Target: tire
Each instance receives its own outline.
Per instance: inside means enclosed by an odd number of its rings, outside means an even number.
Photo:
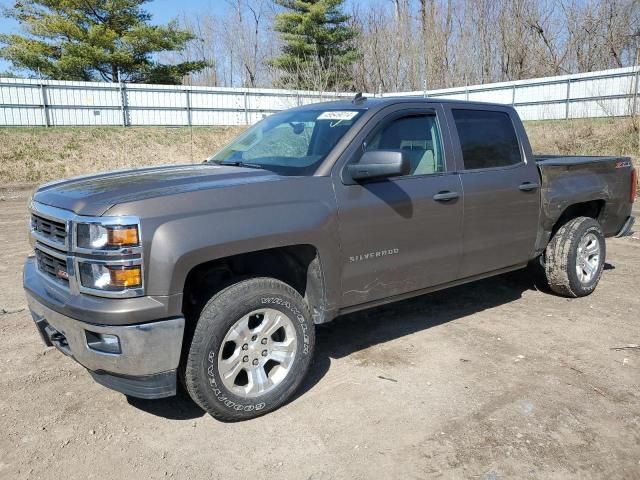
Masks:
[[[209,414],[222,421],[240,421],[258,417],[278,408],[290,399],[303,380],[309,368],[313,355],[315,340],[315,328],[307,305],[298,292],[283,282],[270,278],[254,278],[236,283],[215,294],[204,307],[198,320],[185,364],[184,376],[187,390],[192,399]]]
[[[587,217],[579,217],[569,221],[561,227],[551,239],[545,250],[545,273],[548,284],[552,291],[560,295],[568,297],[581,297],[591,294],[595,289],[602,275],[606,254],[606,248],[605,239],[599,223],[594,219]],[[580,268],[583,264],[585,268]]]

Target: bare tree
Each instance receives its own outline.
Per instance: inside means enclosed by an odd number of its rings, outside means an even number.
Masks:
[[[224,43],[232,54],[235,65],[230,67],[231,73],[236,75],[235,83],[239,83],[243,86],[255,87],[267,85],[270,80],[270,70],[265,62],[275,54],[275,37],[267,26],[271,25],[273,21],[273,10],[271,2],[266,0],[226,0],[234,14],[223,19],[224,31]],[[229,82],[232,86],[235,82],[231,77]]]
[[[202,73],[191,76],[188,81],[195,85],[263,87],[273,85],[273,73],[266,61],[277,54],[278,46],[277,36],[271,30],[274,10],[270,0],[225,0],[226,10],[215,14],[206,13],[194,16],[182,15],[179,20],[181,25],[197,37],[180,56],[198,60],[205,59],[209,65]]]
[[[355,88],[367,92],[422,90],[424,81],[430,89],[598,70],[634,64],[636,48],[640,47],[640,0],[511,0],[499,2],[492,0],[351,0],[352,24],[361,32],[356,41],[360,54],[351,71]],[[272,28],[276,8],[271,0],[225,0],[225,11],[181,19],[181,23],[198,37],[182,55],[192,60],[207,60],[209,67],[189,80],[195,84],[260,87],[283,83],[280,74],[269,67],[269,59],[278,56],[280,43]],[[324,77],[312,62],[304,74],[317,79],[318,90],[323,92]]]

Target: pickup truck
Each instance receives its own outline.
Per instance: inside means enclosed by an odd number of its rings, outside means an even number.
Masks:
[[[162,166],[86,176],[42,185],[32,196],[30,233],[34,251],[24,265],[24,286],[32,317],[46,345],[55,347],[81,364],[98,383],[130,396],[152,399],[175,395],[181,384],[202,409],[224,422],[248,419],[270,412],[289,401],[311,366],[316,326],[344,314],[533,265],[544,274],[553,293],[573,298],[591,294],[600,280],[605,260],[605,237],[628,235],[633,225],[632,204],[636,196],[637,176],[629,157],[534,157],[519,114],[507,105],[411,98],[366,99],[359,96],[349,100],[301,106],[266,117],[202,164]]]

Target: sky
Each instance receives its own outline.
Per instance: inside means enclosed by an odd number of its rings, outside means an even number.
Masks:
[[[163,24],[174,18],[183,14],[192,15],[206,11],[215,12],[221,12],[226,8],[224,0],[152,0],[143,7],[152,15],[152,23],[156,23]],[[12,20],[0,16],[0,33],[10,33],[17,32],[19,28],[18,24]],[[14,5],[16,0],[0,0],[0,10]],[[0,72],[9,70],[11,64],[0,58]]]

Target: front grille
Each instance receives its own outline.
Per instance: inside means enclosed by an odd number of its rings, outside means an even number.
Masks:
[[[37,262],[38,270],[48,276],[52,278],[68,284],[68,277],[66,260],[58,258],[36,248],[35,253]]]
[[[32,229],[38,236],[43,237],[57,244],[65,245],[67,234],[65,222],[56,221],[52,220],[32,214],[31,221],[31,225]]]

